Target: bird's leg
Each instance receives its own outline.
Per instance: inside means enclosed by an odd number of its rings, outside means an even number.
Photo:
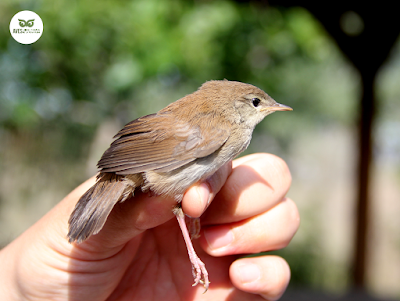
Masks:
[[[192,285],[195,286],[199,283],[203,284],[205,288],[205,293],[208,289],[209,285],[208,273],[206,269],[204,264],[197,255],[194,249],[186,224],[185,220],[185,216],[181,207],[180,203],[173,211],[177,219],[183,235],[184,241],[185,241],[188,253],[192,266],[192,271],[195,283]]]

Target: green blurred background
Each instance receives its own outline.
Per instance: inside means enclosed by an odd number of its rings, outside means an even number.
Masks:
[[[152,113],[196,89],[206,80],[215,79],[239,80],[259,86],[279,102],[294,107],[294,112],[273,114],[258,125],[247,153],[271,152],[287,160],[293,176],[293,183],[289,195],[298,205],[302,219],[301,227],[290,245],[278,253],[286,258],[292,269],[290,289],[307,288],[342,295],[350,286],[349,267],[353,250],[354,230],[356,147],[356,126],[360,93],[360,77],[321,26],[307,10],[300,8],[263,7],[257,4],[241,4],[231,1],[197,1],[169,0],[93,1],[42,0],[38,1],[1,1],[0,9],[0,246],[6,245],[36,221],[78,184],[96,173],[96,162],[112,140],[112,136],[127,122],[143,115]],[[372,230],[370,234],[367,269],[368,288],[375,296],[400,298],[400,186],[400,123],[399,119],[400,75],[400,44],[397,43],[388,61],[379,73],[377,84],[379,115],[374,130],[374,159],[372,186]],[[13,14],[25,9],[35,11],[44,20],[43,36],[33,45],[21,45],[11,38],[8,27]]]

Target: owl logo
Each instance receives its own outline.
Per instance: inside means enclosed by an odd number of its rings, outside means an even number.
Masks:
[[[35,19],[28,20],[26,21],[22,19],[18,19],[19,21],[20,28],[21,27],[32,27],[34,25],[34,21]]]

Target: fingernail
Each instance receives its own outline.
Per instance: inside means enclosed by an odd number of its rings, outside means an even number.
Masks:
[[[220,248],[225,247],[232,243],[234,239],[234,236],[230,228],[226,226],[223,226],[217,229],[205,229],[204,232],[204,236],[210,248],[214,250]]]
[[[261,273],[259,267],[256,265],[251,263],[249,264],[243,264],[238,267],[239,275],[240,279],[242,283],[250,283],[256,281],[260,279]]]

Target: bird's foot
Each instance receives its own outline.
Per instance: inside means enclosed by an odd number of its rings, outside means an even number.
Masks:
[[[202,283],[205,289],[204,293],[208,290],[210,282],[209,281],[208,276],[208,272],[205,267],[205,265],[200,259],[195,252],[191,254],[189,254],[190,259],[192,266],[192,272],[194,280],[194,284],[191,286],[195,286],[201,283]]]

